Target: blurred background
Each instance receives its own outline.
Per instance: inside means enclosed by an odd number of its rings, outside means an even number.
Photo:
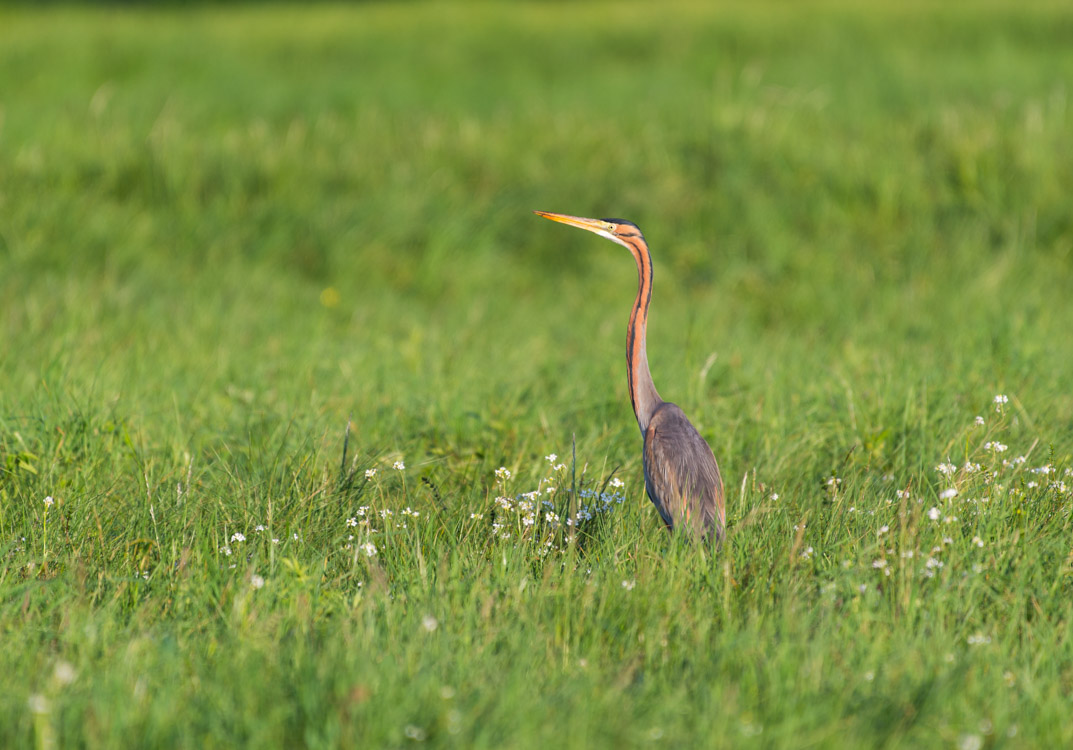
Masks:
[[[888,423],[923,391],[980,399],[1007,383],[1063,425],[1073,412],[1068,390],[1073,178],[1069,92],[1073,71],[1070,12],[1064,2],[980,2],[969,6],[817,0],[803,3],[477,3],[8,5],[0,13],[0,288],[4,408],[14,414],[45,384],[84,404],[108,403],[143,427],[181,411],[188,443],[201,425],[248,424],[308,412],[324,430],[361,414],[368,445],[412,453],[451,443],[454,450],[516,455],[519,429],[556,444],[579,432],[604,451],[634,436],[623,371],[623,331],[636,284],[633,262],[615,246],[537,220],[532,209],[628,218],[643,227],[656,260],[649,352],[658,387],[696,416],[719,454],[745,465],[782,460],[771,445],[815,450],[812,423],[840,423],[816,466]],[[857,423],[845,419],[847,393],[864,398]]]

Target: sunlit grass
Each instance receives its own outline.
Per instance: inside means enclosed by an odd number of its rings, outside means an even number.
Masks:
[[[968,7],[830,2],[783,4],[383,4],[129,10],[10,8],[0,24],[0,662],[10,686],[0,694],[0,747],[390,747],[424,743],[468,747],[1062,747],[1072,743],[1073,441],[1069,289],[1073,288],[1068,13],[1062,2]],[[718,552],[669,537],[644,494],[639,440],[625,387],[624,330],[637,279],[631,259],[609,244],[545,228],[531,209],[628,218],[644,228],[656,262],[648,349],[659,392],[682,406],[714,449],[726,481],[728,538]]]

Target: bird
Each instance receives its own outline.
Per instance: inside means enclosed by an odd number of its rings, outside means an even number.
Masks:
[[[670,532],[685,531],[692,537],[721,544],[725,536],[725,497],[721,474],[712,449],[678,406],[661,398],[652,380],[646,350],[646,331],[652,288],[652,259],[646,240],[636,224],[622,219],[595,219],[535,210],[538,215],[553,221],[589,231],[627,248],[631,253],[638,268],[638,289],[627,326],[627,384],[632,405],[643,440],[642,460],[646,492]]]

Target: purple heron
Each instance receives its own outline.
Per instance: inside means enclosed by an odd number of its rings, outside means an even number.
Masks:
[[[593,219],[539,211],[534,212],[548,219],[592,232],[627,248],[633,256],[638,270],[638,290],[628,324],[626,353],[628,388],[633,408],[643,439],[643,467],[646,491],[669,530],[684,529],[697,536],[721,542],[725,534],[725,504],[722,478],[712,450],[678,406],[661,398],[653,383],[646,354],[646,327],[652,287],[652,258],[645,239],[636,224],[620,219]]]

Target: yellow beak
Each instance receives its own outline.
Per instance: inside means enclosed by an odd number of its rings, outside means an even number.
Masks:
[[[533,211],[538,215],[556,222],[583,229],[605,236],[612,234],[615,225],[609,222],[597,219],[578,217],[569,215],[553,213],[541,211]]]

